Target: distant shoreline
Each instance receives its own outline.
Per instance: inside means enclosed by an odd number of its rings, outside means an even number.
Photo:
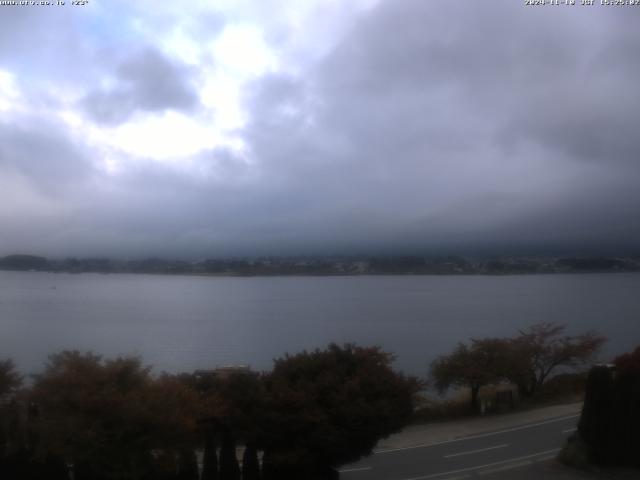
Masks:
[[[329,261],[325,260],[296,262],[289,260],[263,262],[259,261],[216,261],[212,264],[208,261],[191,263],[158,259],[142,261],[121,262],[109,260],[74,260],[74,265],[69,265],[68,261],[53,261],[38,257],[39,259],[28,258],[25,264],[11,264],[11,257],[0,258],[0,271],[23,272],[64,273],[71,275],[86,273],[106,275],[113,274],[130,274],[235,278],[252,277],[348,277],[375,276],[497,276],[575,274],[634,273],[640,272],[640,261],[634,258],[614,259],[543,259],[536,261],[528,260],[527,265],[514,259],[502,260],[486,260],[465,263],[459,262],[424,261],[419,265],[410,265],[394,264],[392,260],[387,260],[383,263],[356,261]],[[6,258],[10,259],[9,264],[3,263]]]

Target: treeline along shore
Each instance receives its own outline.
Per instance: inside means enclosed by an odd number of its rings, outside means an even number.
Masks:
[[[402,275],[406,274],[423,275],[490,275],[607,272],[640,272],[640,256],[619,257],[497,257],[477,258],[454,256],[431,257],[411,256],[343,257],[267,257],[245,258],[213,258],[191,261],[156,258],[125,260],[105,258],[76,258],[52,259],[36,255],[14,254],[0,258],[0,270],[64,272],[71,273],[129,273],[240,276],[312,275],[320,276],[359,275]]]

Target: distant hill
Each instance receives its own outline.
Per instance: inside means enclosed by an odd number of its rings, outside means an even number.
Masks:
[[[49,262],[46,258],[38,256],[22,254],[17,254],[13,255],[10,255],[0,259],[0,268],[7,270],[19,270],[23,271],[34,270],[49,270],[50,266]]]

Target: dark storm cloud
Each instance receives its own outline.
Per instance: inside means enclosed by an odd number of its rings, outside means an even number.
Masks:
[[[91,160],[90,153],[82,143],[76,143],[70,133],[51,119],[34,115],[23,117],[12,123],[0,120],[0,222],[3,226],[0,236],[0,251],[4,254],[15,252],[54,253],[56,242],[68,232],[76,231],[87,217],[77,215],[80,207],[89,203],[94,204],[95,180],[99,173]],[[76,248],[83,240],[61,242],[65,254]],[[100,209],[95,207],[88,218],[97,216]]]
[[[83,107],[93,120],[106,124],[115,124],[124,122],[133,114],[138,111],[146,111],[155,112],[170,109],[187,111],[195,107],[198,102],[198,96],[189,78],[189,69],[170,60],[154,49],[147,49],[132,56],[122,63],[116,70],[116,78],[114,87],[103,89],[99,89],[89,93],[81,102]]]
[[[488,6],[468,3],[406,2],[385,2],[360,21],[328,57],[304,78],[263,78],[250,102],[254,122],[246,134],[255,152],[318,223],[333,232],[337,243],[364,247],[469,248],[475,244],[567,246],[600,243],[603,247],[640,240],[637,216],[640,200],[637,187],[640,145],[633,130],[638,124],[640,93],[631,85],[629,73],[637,70],[640,60],[632,54],[639,35],[622,12],[598,8],[537,11],[503,1]]]
[[[86,156],[86,151],[74,144],[65,131],[60,126],[45,119],[37,117],[25,118],[21,124],[10,124],[0,121],[0,169],[16,173],[48,192],[60,194],[72,183],[85,181],[95,169]]]

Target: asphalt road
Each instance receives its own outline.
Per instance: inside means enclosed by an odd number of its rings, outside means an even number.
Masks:
[[[341,480],[460,480],[468,478],[489,478],[512,470],[517,479],[516,469],[552,460],[557,454],[569,434],[575,430],[579,415],[572,415],[556,418],[443,442],[379,451],[357,463],[341,468]]]

